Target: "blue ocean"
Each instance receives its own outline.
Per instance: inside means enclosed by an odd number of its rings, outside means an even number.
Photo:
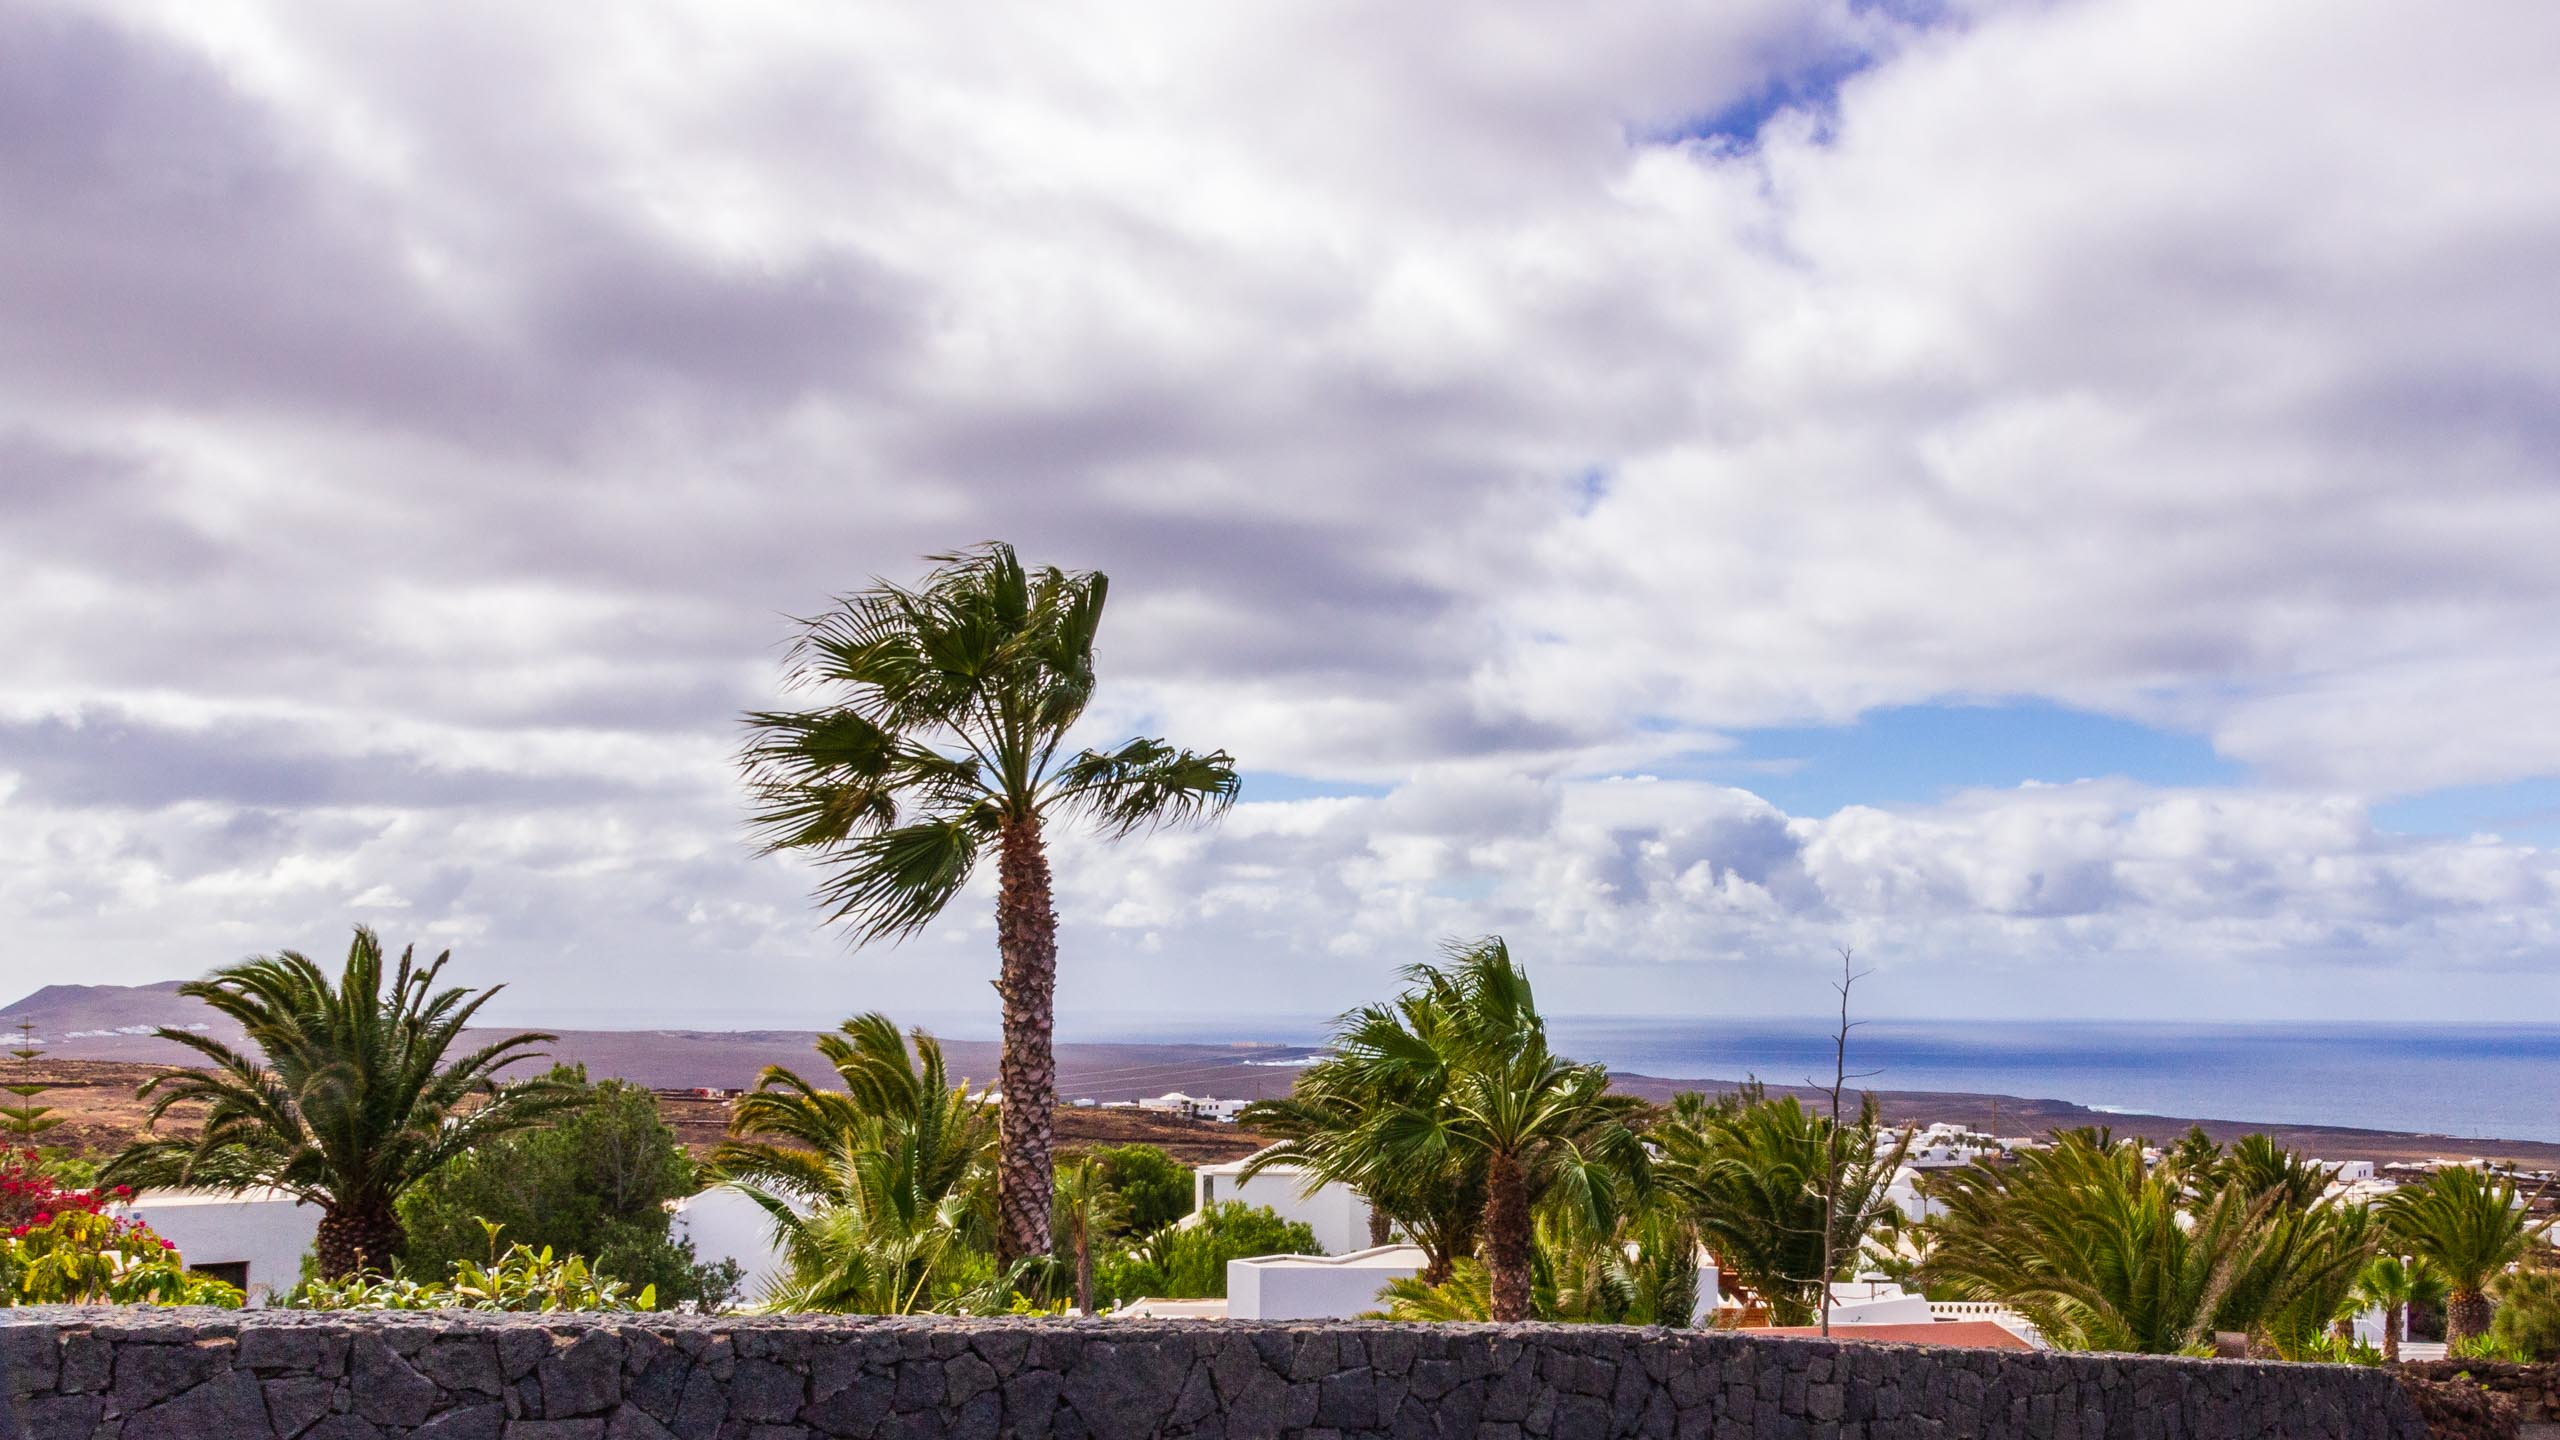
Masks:
[[[1992,1020],[1878,1021],[1861,1024],[1851,1038],[1850,1069],[1879,1072],[1861,1082],[1874,1090],[1959,1091],[2063,1100],[2110,1111],[2255,1122],[2329,1125],[2439,1134],[2455,1138],[2560,1141],[2560,1025],[2422,1024],[2217,1024]],[[1830,1022],[1820,1019],[1652,1019],[1563,1016],[1549,1019],[1551,1036],[1564,1053],[1624,1070],[1672,1078],[1738,1079],[1753,1076],[1777,1085],[1829,1080],[1832,1062]],[[1325,1034],[1323,1019],[1266,1017],[1242,1026],[1187,1020],[1077,1026],[1081,1039],[1249,1039],[1313,1045]]]
[[[2018,1021],[1876,1022],[1852,1032],[1849,1069],[1880,1072],[1860,1083],[1874,1089],[1963,1091],[2066,1100],[2102,1110],[2273,1123],[2314,1124],[2442,1134],[2451,1137],[2560,1141],[2560,1026],[2460,1024],[2216,1024]],[[1772,1083],[1828,1082],[1832,1068],[1832,1034],[1823,1021],[1675,1021],[1559,1017],[1549,1025],[1560,1050],[1621,1069],[1668,1077],[1758,1077]]]

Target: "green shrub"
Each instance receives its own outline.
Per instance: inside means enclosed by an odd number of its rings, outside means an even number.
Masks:
[[[560,1066],[540,1083],[565,1088],[572,1098],[545,1127],[503,1135],[440,1167],[401,1198],[398,1211],[407,1236],[398,1272],[410,1276],[445,1276],[463,1261],[489,1259],[483,1222],[495,1222],[523,1246],[583,1257],[591,1270],[634,1286],[650,1286],[669,1306],[692,1302],[713,1310],[733,1299],[741,1276],[733,1262],[699,1263],[690,1243],[673,1239],[668,1204],[699,1189],[696,1171],[646,1089],[615,1079],[589,1083],[582,1067]]]
[[[115,1219],[91,1210],[66,1209],[15,1227],[0,1238],[0,1305],[136,1303],[237,1308],[244,1302],[241,1290],[227,1283],[185,1270],[180,1253],[139,1222]]]
[[[1323,1254],[1309,1225],[1285,1219],[1267,1207],[1251,1207],[1232,1201],[1211,1205],[1192,1223],[1165,1227],[1096,1264],[1096,1301],[1125,1302],[1145,1297],[1174,1299],[1221,1298],[1226,1295],[1226,1265],[1229,1260],[1270,1254]]]
[[[461,1310],[525,1312],[640,1312],[656,1308],[654,1286],[633,1287],[594,1271],[581,1256],[556,1257],[550,1246],[537,1250],[520,1243],[496,1253],[499,1226],[487,1225],[483,1231],[492,1255],[486,1266],[467,1260],[456,1263],[447,1282],[425,1283],[407,1277],[365,1273],[339,1282],[319,1278],[306,1282],[288,1300],[293,1307],[320,1311]]]
[[[1105,1186],[1119,1196],[1127,1212],[1119,1231],[1124,1234],[1148,1235],[1191,1213],[1194,1190],[1193,1173],[1157,1146],[1140,1143],[1096,1147],[1084,1152],[1095,1164]]]
[[[2536,1363],[2560,1358],[2560,1270],[2526,1269],[2502,1275],[2491,1287],[2497,1306],[2488,1336]]]
[[[2499,1335],[2493,1331],[2457,1339],[2448,1344],[2447,1355],[2450,1359],[2500,1361],[2519,1363],[2533,1363],[2538,1357],[2514,1341]]]

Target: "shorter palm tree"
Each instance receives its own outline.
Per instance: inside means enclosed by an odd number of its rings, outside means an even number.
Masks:
[[[1887,1192],[1910,1144],[1910,1133],[1885,1129],[1873,1096],[1864,1098],[1857,1121],[1840,1125],[1789,1097],[1773,1099],[1755,1082],[1711,1102],[1695,1092],[1680,1094],[1650,1137],[1661,1154],[1655,1170],[1661,1185],[1686,1203],[1698,1233],[1718,1259],[1721,1272],[1766,1305],[1774,1324],[1799,1325],[1814,1319],[1827,1284],[1847,1277],[1870,1239],[1893,1228],[1899,1219]],[[1837,1168],[1826,1248],[1825,1181]],[[1834,1274],[1823,1273],[1826,1253],[1834,1261]]]
[[[1633,1123],[1644,1113],[1643,1102],[1609,1093],[1606,1068],[1567,1061],[1550,1050],[1527,977],[1498,937],[1451,947],[1449,964],[1411,966],[1404,977],[1422,996],[1415,1005],[1369,1007],[1346,1017],[1334,1040],[1347,1088],[1382,1099],[1345,1142],[1344,1169],[1372,1175],[1388,1194],[1481,1164],[1485,1182],[1480,1243],[1489,1281],[1491,1319],[1508,1322],[1531,1317],[1535,1249],[1534,1212],[1543,1202],[1563,1206],[1602,1227],[1620,1210],[1623,1190],[1644,1186],[1650,1162]],[[1415,1029],[1404,1022],[1412,1014],[1430,1016],[1430,1029]]]
[[[2245,1276],[2263,1218],[2272,1205],[2228,1186],[2188,1212],[2180,1177],[2144,1169],[2139,1148],[2098,1130],[2059,1133],[2050,1148],[2022,1150],[2010,1169],[1976,1165],[1939,1173],[1938,1198],[1944,1210],[1929,1222],[1935,1239],[1922,1278],[1958,1298],[2005,1303],[2030,1320],[2059,1349],[2209,1354],[2216,1329],[2253,1329],[2258,1316],[2235,1314],[2231,1301]]]
[[[731,1137],[715,1150],[711,1164],[719,1179],[757,1204],[769,1216],[787,1268],[764,1299],[774,1308],[889,1314],[999,1306],[1015,1275],[981,1264],[993,1239],[995,1110],[950,1079],[939,1043],[920,1029],[904,1037],[887,1017],[874,1013],[855,1018],[815,1043],[845,1088],[825,1090],[784,1066],[768,1067],[731,1117]]]
[[[1278,1165],[1296,1166],[1304,1173],[1303,1192],[1310,1195],[1328,1183],[1346,1185],[1358,1192],[1370,1208],[1372,1243],[1385,1244],[1390,1231],[1400,1230],[1425,1252],[1421,1283],[1431,1287],[1452,1278],[1454,1262],[1475,1252],[1486,1199],[1484,1156],[1469,1150],[1452,1150],[1433,1168],[1401,1156],[1393,1165],[1376,1142],[1373,1120],[1395,1105],[1428,1101],[1423,1076],[1373,1065],[1339,1053],[1305,1069],[1287,1097],[1257,1101],[1239,1115],[1239,1123],[1278,1140],[1248,1160],[1243,1174],[1248,1179]],[[1457,1019],[1442,1012],[1438,988],[1416,985],[1388,1005],[1355,1012],[1341,1019],[1334,1042],[1343,1044],[1356,1026],[1395,1025],[1424,1044],[1453,1030]]]
[[[2383,1199],[2383,1219],[2398,1249],[2427,1263],[2445,1283],[2448,1343],[2487,1333],[2494,1307],[2488,1292],[2494,1278],[2524,1255],[2536,1232],[2514,1183],[2465,1165],[2442,1168],[2422,1184],[2406,1187]]]
[[[2291,1204],[2286,1186],[2258,1190],[2261,1203],[2272,1200],[2234,1295],[2234,1308],[2261,1316],[2256,1331],[2280,1358],[2291,1360],[2331,1358],[2353,1343],[2352,1320],[2357,1309],[2359,1281],[2377,1252],[2383,1233],[2374,1212],[2365,1205],[2328,1202],[2317,1198],[2304,1205]]]
[[[337,980],[295,951],[252,959],[178,988],[239,1024],[258,1058],[199,1032],[162,1026],[155,1034],[205,1056],[212,1068],[164,1073],[142,1087],[152,1128],[181,1106],[202,1106],[202,1126],[194,1138],[151,1138],[125,1148],[102,1172],[102,1182],[143,1188],[276,1189],[322,1209],[315,1247],[320,1274],[336,1280],[391,1263],[404,1245],[395,1203],[414,1183],[480,1142],[534,1124],[574,1099],[573,1090],[541,1078],[501,1088],[495,1075],[556,1036],[517,1033],[447,1059],[476,1012],[502,989],[435,988],[451,952],[420,968],[407,948],[387,974],[382,944],[372,930],[359,927]]]
[[[1094,1314],[1093,1257],[1096,1244],[1120,1230],[1128,1216],[1127,1206],[1107,1182],[1100,1166],[1089,1156],[1079,1156],[1058,1170],[1054,1192],[1056,1215],[1052,1233],[1070,1247],[1076,1308],[1085,1315]]]
[[[2397,1363],[2410,1307],[2420,1304],[2441,1305],[2445,1296],[2442,1280],[2427,1262],[2384,1253],[2370,1260],[2357,1279],[2356,1296],[2360,1304],[2383,1310],[2382,1352],[2385,1363]]]

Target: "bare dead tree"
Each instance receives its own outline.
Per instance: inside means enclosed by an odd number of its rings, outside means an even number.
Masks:
[[[1832,1283],[1843,1258],[1838,1252],[1841,1238],[1838,1210],[1842,1180],[1843,1157],[1841,1152],[1843,1099],[1849,1080],[1870,1078],[1882,1072],[1878,1069],[1854,1073],[1846,1071],[1846,1049],[1851,1031],[1858,1025],[1850,1019],[1851,991],[1856,981],[1868,973],[1853,969],[1853,950],[1845,945],[1838,950],[1842,963],[1842,979],[1834,985],[1839,998],[1839,1017],[1835,1035],[1835,1074],[1828,1090],[1830,1127],[1827,1133],[1823,1193],[1822,1273],[1819,1294],[1819,1332],[1827,1338],[1831,1333]]]

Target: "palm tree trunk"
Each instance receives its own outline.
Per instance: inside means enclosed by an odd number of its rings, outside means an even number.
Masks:
[[[2488,1332],[2494,1309],[2493,1304],[2485,1294],[2477,1290],[2454,1290],[2447,1296],[2446,1313],[2446,1337],[2448,1344]]]
[[[1375,1248],[1387,1245],[1392,1240],[1392,1220],[1373,1204],[1369,1204],[1367,1210],[1367,1235],[1370,1247]]]
[[[1489,1319],[1498,1322],[1515,1322],[1530,1319],[1533,1281],[1533,1236],[1525,1178],[1517,1161],[1508,1155],[1495,1155],[1489,1165],[1483,1241],[1490,1284]]]
[[[1075,1289],[1077,1309],[1088,1318],[1094,1314],[1093,1277],[1089,1227],[1079,1223],[1075,1239]]]
[[[2386,1363],[2397,1363],[2400,1357],[2400,1341],[2406,1307],[2395,1302],[2385,1307],[2381,1353]]]
[[[343,1281],[363,1271],[387,1272],[405,1245],[405,1232],[394,1211],[387,1204],[339,1206],[325,1211],[315,1235],[315,1257],[322,1278]]]
[[[1000,829],[1000,887],[997,922],[1001,966],[997,989],[1003,1001],[1003,1051],[998,1075],[1001,1089],[998,1252],[1001,1263],[1051,1254],[1052,1160],[1056,1076],[1052,1041],[1056,966],[1056,925],[1051,896],[1051,877],[1039,820],[1035,816],[1007,820]]]

